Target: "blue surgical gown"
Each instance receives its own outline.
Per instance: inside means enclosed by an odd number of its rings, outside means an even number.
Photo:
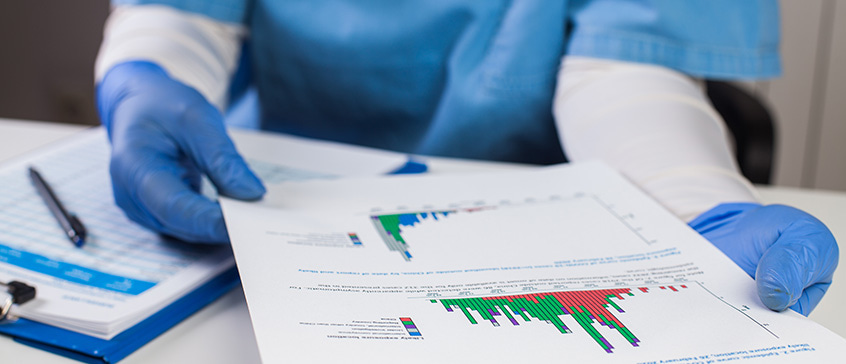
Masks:
[[[696,76],[714,78],[754,78],[776,76],[780,71],[778,51],[778,10],[773,0],[328,0],[116,0],[117,4],[161,3],[226,22],[244,24],[249,30],[249,69],[261,106],[261,128],[412,153],[519,162],[552,163],[564,160],[551,111],[556,78],[562,55],[575,55],[659,64]]]

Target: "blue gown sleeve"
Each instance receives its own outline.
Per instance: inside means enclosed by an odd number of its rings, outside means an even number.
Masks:
[[[775,0],[683,0],[571,0],[569,4],[569,19],[570,37],[565,54],[663,65],[696,76],[710,78],[762,78],[778,76],[781,70],[778,48],[779,38],[779,19],[778,8]]]

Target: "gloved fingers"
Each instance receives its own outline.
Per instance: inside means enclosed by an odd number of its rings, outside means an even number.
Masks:
[[[197,165],[202,172],[206,174],[218,190],[219,194],[239,199],[252,200],[261,198],[266,191],[258,177],[253,173],[240,155],[226,132],[219,112],[204,100],[201,104],[186,109],[182,119],[186,125],[180,125],[187,130],[180,133],[176,133],[180,146]]]
[[[159,232],[163,229],[162,225],[151,215],[140,207],[129,191],[127,189],[125,185],[115,183],[113,186],[113,192],[116,204],[121,208],[126,216],[131,220],[153,231]]]
[[[771,309],[779,311],[798,304],[802,307],[801,314],[808,314],[819,301],[830,283],[839,258],[839,251],[832,235],[823,224],[809,215],[807,217],[796,221],[788,226],[774,244],[765,252],[760,261],[756,273],[756,279],[759,296],[764,304]]]
[[[226,133],[220,113],[196,90],[170,78],[159,66],[149,62],[128,62],[112,68],[98,87],[98,106],[112,142],[112,161],[111,170],[116,200],[131,219],[160,232],[190,241],[223,242],[228,240],[219,205],[198,194],[202,174],[207,174],[221,193],[237,198],[252,199],[260,198],[265,189],[238,154]]]
[[[184,167],[175,159],[151,149],[139,149],[113,154],[111,168],[116,201],[132,220],[157,231],[186,241],[215,243],[228,241],[219,205],[198,194],[191,186],[191,170]]]
[[[202,189],[202,177],[201,173],[194,163],[190,159],[186,158],[182,158],[180,165],[184,170],[181,176],[183,183],[187,185],[190,189],[199,193],[203,193]]]
[[[228,242],[228,237],[223,220],[223,216],[219,204],[211,201],[201,195],[184,182],[180,174],[168,169],[154,169],[142,177],[138,187],[137,195],[139,204],[155,218],[161,225],[161,232],[189,242],[217,243]]]
[[[221,113],[196,90],[170,78],[159,66],[148,62],[128,62],[111,69],[98,88],[99,98],[115,102],[101,102],[101,113],[108,120],[107,124],[114,147],[122,147],[126,143],[144,144],[148,147],[158,148],[155,144],[162,144],[159,149],[173,158],[182,157],[177,153],[183,153],[195,163],[202,173],[206,174],[221,194],[240,199],[259,199],[265,192],[264,187],[237,152],[226,132]],[[151,134],[157,134],[154,142],[147,140]],[[178,146],[172,149],[167,143],[174,143]]]
[[[828,283],[818,283],[806,288],[796,303],[789,308],[807,317],[818,304],[831,284],[830,282]]]
[[[161,158],[173,158],[169,155],[175,154],[176,146],[173,141],[163,137],[157,132],[148,127],[127,128],[128,123],[119,123],[115,129],[110,162],[110,173],[115,202],[131,220],[155,231],[162,231],[162,224],[152,215],[139,204],[137,193],[137,183],[138,177],[147,173],[154,160]]]
[[[758,260],[763,253],[777,237],[777,233],[769,234],[761,234],[766,229],[753,229],[751,234],[744,228],[748,223],[738,227],[738,221],[747,222],[743,218],[761,208],[761,204],[753,203],[727,203],[719,205],[704,213],[689,223],[691,227],[708,240],[746,272],[749,276],[754,278]],[[759,248],[759,242],[768,238],[772,235],[771,239],[763,248]],[[758,224],[754,220],[752,224]]]

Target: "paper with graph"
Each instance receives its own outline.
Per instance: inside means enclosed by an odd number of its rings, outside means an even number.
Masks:
[[[393,177],[279,184],[268,191],[274,206],[223,200],[222,204],[262,357],[266,362],[338,362],[357,357],[372,363],[495,362],[535,362],[706,363],[726,361],[789,362],[808,360],[827,362],[844,357],[846,340],[793,312],[774,313],[761,305],[752,279],[692,230],[603,164],[587,164],[516,172],[454,176]]]

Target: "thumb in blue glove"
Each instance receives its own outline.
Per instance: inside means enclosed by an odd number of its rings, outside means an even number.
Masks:
[[[798,209],[781,205],[762,206],[754,203],[731,203],[720,205],[704,213],[688,224],[712,243],[756,280],[758,294],[764,304],[772,310],[780,311],[789,307],[795,311],[807,316],[819,302],[830,285],[839,257],[838,247],[833,236],[824,224],[812,216]]]
[[[163,69],[153,63],[136,61],[119,64],[112,68],[97,87],[98,105],[101,118],[108,131],[112,146],[110,169],[115,200],[129,218],[153,230],[190,242],[226,242],[228,239],[219,204],[208,199],[198,193],[202,174],[207,175],[221,195],[242,199],[259,199],[265,192],[265,188],[238,153],[226,132],[221,114],[197,91],[169,77]]]

